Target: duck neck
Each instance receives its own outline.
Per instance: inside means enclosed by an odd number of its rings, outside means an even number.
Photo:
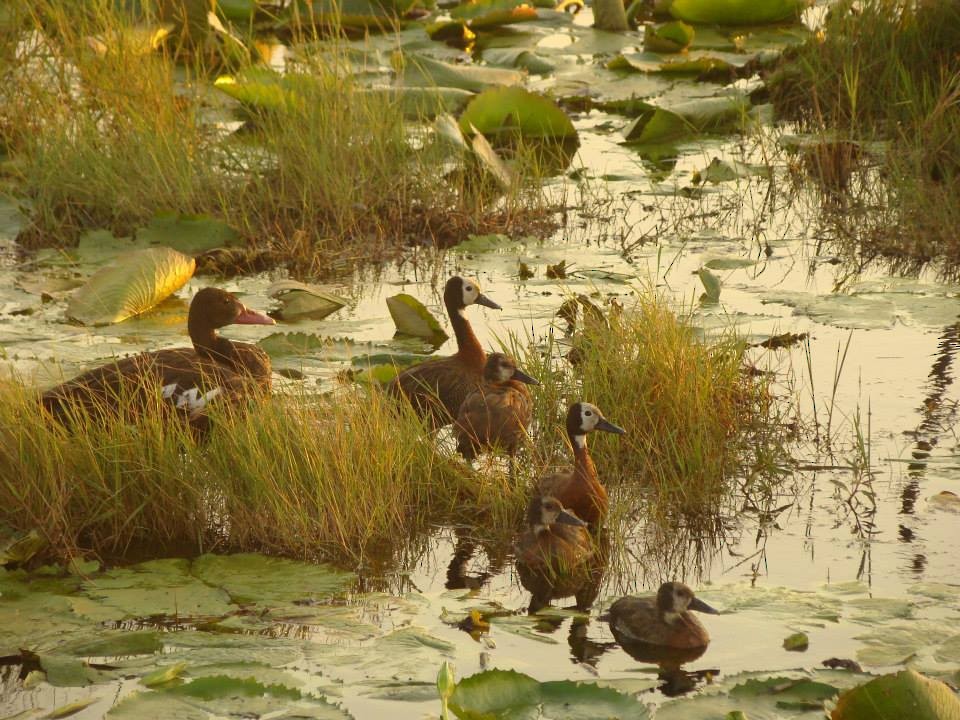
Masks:
[[[219,362],[232,360],[234,356],[234,348],[232,342],[220,336],[215,329],[204,323],[193,318],[188,318],[188,331],[195,350],[200,355]]]
[[[466,360],[477,367],[478,371],[482,372],[486,357],[482,347],[479,342],[464,314],[466,308],[453,306],[448,304],[447,309],[458,346],[457,355]]]
[[[595,466],[590,455],[587,443],[587,438],[585,434],[571,434],[570,439],[574,454],[574,472],[577,479],[584,484],[592,484],[596,482],[597,474]]]

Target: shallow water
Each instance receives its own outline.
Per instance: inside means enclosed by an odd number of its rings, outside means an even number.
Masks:
[[[553,237],[511,243],[479,253],[455,249],[439,260],[427,252],[379,272],[358,274],[329,289],[351,297],[354,304],[323,320],[280,324],[277,328],[231,327],[230,337],[254,341],[279,330],[349,338],[358,344],[348,351],[275,359],[275,366],[304,372],[306,385],[328,388],[354,355],[391,349],[394,327],[383,299],[398,292],[412,293],[440,315],[440,289],[449,272],[473,275],[504,310],[469,309],[469,317],[482,342],[491,347],[511,333],[541,338],[549,332],[562,299],[570,292],[598,293],[629,306],[631,296],[652,285],[684,307],[695,307],[702,288],[696,271],[712,259],[754,260],[750,267],[713,271],[722,281],[721,304],[696,308],[693,321],[709,332],[733,326],[753,343],[784,332],[809,333],[810,373],[803,343],[788,350],[754,350],[757,366],[793,376],[806,414],[815,400],[821,423],[832,404],[834,429],[849,438],[857,408],[868,436],[877,508],[868,534],[837,497],[832,480],[849,481],[850,473],[838,469],[797,472],[797,499],[764,524],[745,514],[722,542],[691,544],[672,554],[635,544],[642,557],[626,560],[627,572],[609,574],[588,623],[564,617],[549,631],[519,620],[528,633],[519,635],[496,625],[480,642],[440,619],[444,613],[491,600],[521,612],[529,599],[508,564],[473,592],[445,587],[457,540],[453,529],[439,527],[427,545],[387,578],[365,578],[365,585],[389,588],[389,595],[357,594],[347,601],[362,620],[385,634],[409,626],[423,628],[440,646],[421,645],[378,669],[376,657],[363,657],[378,640],[309,625],[274,626],[273,635],[291,632],[318,649],[285,666],[294,677],[341,703],[355,717],[419,718],[439,713],[433,682],[442,659],[453,661],[460,678],[486,667],[513,668],[539,679],[607,680],[655,705],[662,701],[654,671],[616,647],[609,629],[596,618],[601,607],[622,594],[654,591],[663,579],[683,579],[723,613],[705,618],[713,643],[687,670],[718,670],[721,678],[742,672],[813,668],[828,657],[857,658],[878,628],[951,626],[960,619],[960,589],[955,546],[960,512],[928,500],[942,491],[960,492],[960,466],[954,431],[957,400],[953,364],[960,341],[960,287],[921,278],[890,278],[879,266],[854,275],[820,248],[826,232],[818,199],[809,188],[795,193],[783,154],[773,159],[774,183],[759,177],[706,186],[687,199],[677,192],[716,157],[760,163],[771,143],[725,137],[683,145],[677,166],[664,178],[654,178],[637,154],[617,142],[624,118],[593,112],[575,119],[582,143],[576,162],[610,200],[585,218],[577,212],[582,187],[567,177],[550,187],[571,206],[566,223]],[[106,328],[81,328],[63,322],[64,294],[48,284],[53,273],[10,253],[0,259],[0,341],[3,367],[41,386],[113,356],[184,343],[187,300],[211,279],[197,276],[172,298],[146,316]],[[74,717],[99,718],[116,700],[137,687],[129,679],[90,689],[40,687],[24,691],[6,674],[0,692],[0,712],[53,707],[93,694],[101,699]],[[259,311],[275,308],[265,293],[275,274],[216,282]],[[412,699],[374,699],[370,684],[424,682]],[[913,662],[939,675],[957,671],[957,662],[933,660],[925,650]],[[811,648],[803,653],[785,651],[780,642],[797,629],[809,634]],[[10,246],[17,218],[0,206],[0,249]],[[546,266],[565,260],[574,268],[563,282],[545,278]],[[481,548],[466,567],[473,578],[487,569]],[[517,278],[519,260],[536,272],[527,282]],[[836,620],[826,620],[800,601],[835,612]],[[892,662],[862,662],[870,672],[896,667]],[[55,298],[42,302],[41,285]],[[437,352],[450,353],[452,339]]]

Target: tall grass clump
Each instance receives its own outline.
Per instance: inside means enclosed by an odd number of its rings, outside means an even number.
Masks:
[[[652,519],[686,516],[718,516],[748,494],[773,488],[788,457],[781,407],[771,394],[767,381],[752,376],[745,367],[745,344],[731,332],[707,339],[691,324],[688,314],[678,314],[656,293],[642,294],[634,307],[609,312],[606,323],[589,323],[575,342],[578,377],[583,397],[597,404],[608,417],[628,431],[626,435],[607,442],[595,441],[591,448],[600,473],[616,490],[631,513],[642,509]]]
[[[155,30],[170,27],[163,3],[139,3],[135,14],[108,0],[83,4],[14,0],[17,32],[4,32],[1,54],[13,59],[0,73],[0,140],[12,159],[14,190],[28,198],[34,221],[21,240],[34,245],[72,245],[86,230],[103,228],[127,236],[159,213],[206,214],[227,221],[255,248],[299,269],[319,273],[390,256],[412,241],[451,244],[470,232],[517,231],[543,221],[547,211],[534,182],[522,182],[509,192],[490,192],[489,183],[475,181],[481,170],[455,172],[449,151],[430,141],[421,117],[411,117],[399,91],[374,91],[353,73],[348,49],[308,27],[292,32],[296,54],[282,75],[260,62],[253,36],[244,39],[252,50],[211,53],[209,45],[185,42],[192,25],[185,23],[165,36]],[[242,101],[230,98],[214,84],[227,77],[252,89]]]
[[[924,0],[870,0],[833,4],[820,34],[797,50],[788,54],[780,70],[768,79],[779,112],[799,120],[806,130],[855,141],[880,140],[890,142],[881,160],[882,172],[864,181],[870,192],[864,202],[870,205],[890,205],[896,216],[871,222],[875,213],[858,214],[855,223],[867,226],[845,234],[860,239],[868,251],[895,259],[940,260],[955,274],[960,268],[960,242],[953,230],[960,221],[960,69],[960,4],[952,1]],[[847,153],[847,145],[833,143],[831,147]]]
[[[211,433],[200,443],[159,407],[135,419],[78,417],[68,430],[41,414],[37,397],[17,386],[4,386],[0,408],[0,522],[17,531],[35,530],[47,541],[48,555],[63,557],[92,552],[104,558],[211,550],[257,550],[304,558],[325,558],[354,565],[402,551],[404,545],[437,525],[469,521],[511,527],[523,504],[523,492],[499,478],[477,474],[457,459],[439,452],[413,412],[400,411],[379,394],[353,388],[327,397],[272,397],[246,412],[214,411]]]

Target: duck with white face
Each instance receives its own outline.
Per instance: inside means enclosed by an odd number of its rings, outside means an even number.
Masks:
[[[608,506],[607,493],[599,478],[587,445],[587,434],[598,431],[620,435],[625,434],[626,430],[606,420],[599,408],[589,402],[578,402],[570,406],[566,419],[566,430],[574,455],[574,468],[549,475],[540,480],[536,494],[555,497],[566,507],[572,510],[593,528],[598,527],[606,514]]]
[[[445,305],[456,339],[458,350],[453,356],[425,361],[406,369],[389,383],[386,390],[396,398],[405,398],[419,415],[427,419],[434,428],[441,427],[454,421],[464,400],[481,384],[487,356],[465,316],[465,308],[478,304],[498,311],[502,307],[484,295],[476,279],[453,276],[446,282],[443,296]]]
[[[528,430],[533,414],[533,400],[527,385],[539,385],[538,381],[521,370],[513,358],[503,353],[493,353],[488,356],[481,385],[465,399],[459,411],[454,428],[458,450],[467,460],[473,460],[479,453],[491,450],[503,450],[511,459],[511,471],[514,457],[528,437]]]
[[[595,544],[584,522],[552,496],[537,496],[528,507],[527,528],[517,539],[514,546],[517,571],[522,584],[532,595],[529,610],[535,612],[555,599],[576,595],[578,608],[586,609],[595,596],[591,582],[595,568]]]
[[[620,643],[644,643],[649,645],[682,650],[705,648],[711,640],[706,629],[693,614],[693,611],[710,614],[719,614],[716,610],[695,596],[694,592],[685,584],[674,581],[661,584],[656,596],[643,598],[631,596],[623,597],[613,603],[607,614],[611,630]]]

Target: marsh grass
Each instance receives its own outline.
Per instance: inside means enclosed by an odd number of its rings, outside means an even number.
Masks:
[[[960,221],[960,92],[960,5],[954,2],[907,2],[900,0],[869,0],[857,3],[843,2],[831,6],[821,35],[789,55],[785,65],[768,82],[780,113],[799,120],[804,129],[832,138],[848,138],[856,142],[878,140],[889,142],[878,173],[867,173],[853,193],[853,203],[841,208],[867,206],[868,212],[835,212],[839,238],[853,239],[868,255],[888,257],[910,272],[931,261],[942,261],[950,275],[960,271],[960,245],[953,230]],[[816,177],[846,161],[841,157],[825,157],[812,168]],[[824,146],[845,154],[851,145],[829,141]],[[872,208],[887,206],[893,211],[876,213]]]
[[[68,430],[41,414],[36,396],[15,385],[7,385],[0,403],[0,501],[5,524],[18,530],[36,529],[48,542],[48,555],[70,557],[90,551],[106,559],[131,553],[196,552],[206,549],[261,550],[302,558],[326,557],[355,565],[367,561],[370,555],[394,552],[404,541],[437,525],[465,522],[511,527],[523,503],[523,492],[500,479],[475,473],[456,458],[439,452],[417,418],[409,412],[399,411],[382,395],[351,388],[330,396],[282,396],[243,412],[214,413],[210,437],[198,445],[188,432],[158,409],[144,414],[136,421],[78,415]]]
[[[212,86],[212,79],[224,69],[199,53],[183,58],[176,33],[155,49],[143,46],[143,28],[156,26],[156,6],[143,2],[140,16],[124,15],[115,3],[95,0],[79,11],[72,5],[43,0],[37,3],[17,2],[18,32],[4,32],[2,55],[13,60],[0,73],[0,140],[10,153],[14,187],[31,202],[33,225],[19,239],[29,245],[71,245],[88,229],[106,228],[123,237],[162,212],[213,215],[233,225],[252,246],[275,251],[291,266],[318,274],[395,255],[411,243],[453,244],[470,232],[517,232],[542,225],[551,214],[537,187],[535,166],[507,192],[489,192],[460,160],[461,172],[450,172],[459,163],[423,132],[423,122],[404,119],[399,93],[372,92],[348,71],[347,49],[312,35],[293,38],[297,59],[289,64],[285,82],[300,100],[252,115],[252,132],[231,132],[237,104]],[[257,66],[253,55],[243,64],[233,63],[233,74]],[[100,52],[91,48],[91,38],[106,39]]]

